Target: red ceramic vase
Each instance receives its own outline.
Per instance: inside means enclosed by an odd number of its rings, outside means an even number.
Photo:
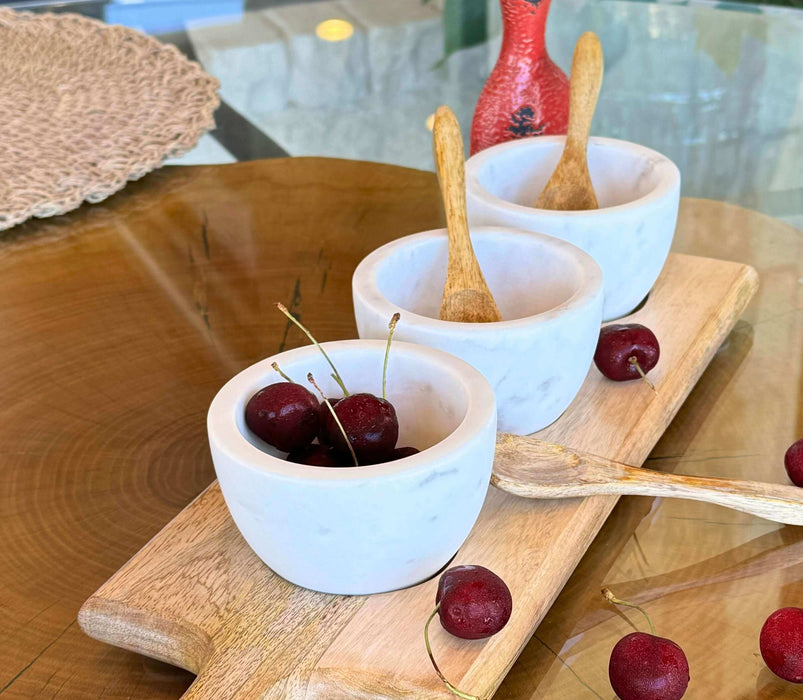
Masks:
[[[513,139],[544,134],[565,134],[568,128],[569,84],[567,76],[549,57],[545,43],[545,27],[551,0],[500,0],[503,20],[503,38],[499,57],[479,97],[472,120],[470,149],[471,155],[498,143]]]

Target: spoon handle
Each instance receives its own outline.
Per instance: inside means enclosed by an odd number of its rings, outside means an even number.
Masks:
[[[795,486],[709,477],[701,477],[662,473],[571,450],[532,438],[500,434],[491,482],[501,489],[520,496],[532,498],[563,498],[602,495],[637,495],[680,498],[707,502],[748,513],[772,521],[803,526],[803,490]]]
[[[444,105],[439,107],[436,112],[433,127],[433,144],[435,160],[445,209],[449,242],[449,252],[446,289],[450,290],[455,281],[463,280],[476,288],[487,288],[486,284],[474,252],[469,233],[466,209],[464,157],[463,143],[457,118],[449,107]],[[463,288],[465,284],[460,284],[458,288]]]
[[[571,71],[569,119],[566,146],[566,150],[577,150],[580,154],[585,154],[592,121],[602,82],[603,72],[603,55],[600,41],[594,32],[586,32],[578,39],[573,56]]]

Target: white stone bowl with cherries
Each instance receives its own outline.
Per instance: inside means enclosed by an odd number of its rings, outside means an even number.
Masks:
[[[467,209],[470,226],[493,225],[508,226],[547,234],[571,242],[591,255],[601,267],[604,281],[603,321],[613,320],[630,312],[645,298],[660,273],[669,251],[676,225],[680,192],[680,172],[673,162],[658,152],[636,144],[608,138],[593,137],[589,139],[587,152],[589,171],[599,205],[599,209],[582,211],[554,211],[535,208],[535,202],[558,163],[566,138],[562,136],[547,136],[510,141],[484,150],[469,159],[466,165]]]
[[[375,465],[327,467],[288,462],[282,452],[257,437],[246,424],[245,405],[264,386],[286,381],[271,368],[274,361],[289,378],[306,388],[309,371],[329,398],[344,395],[330,374],[331,368],[317,348],[311,345],[285,352],[248,367],[223,386],[210,405],[207,424],[212,457],[222,493],[236,525],[251,548],[277,574],[298,585],[318,591],[339,594],[371,594],[409,586],[432,576],[451,559],[469,534],[484,501],[492,469],[497,423],[493,391],[481,374],[465,362],[440,351],[393,340],[387,370],[387,398],[395,408],[399,428],[398,445],[415,446],[420,453]],[[385,340],[348,340],[322,344],[351,394],[366,392],[381,396]]]
[[[448,240],[445,228],[402,237],[372,252],[359,264],[351,280],[357,328],[361,338],[382,338],[386,332],[387,318],[398,311],[403,318],[396,331],[396,338],[444,350],[472,364],[486,376],[496,395],[500,430],[521,434],[533,433],[556,420],[576,396],[589,370],[598,339],[602,308],[602,273],[592,258],[574,245],[540,234],[497,227],[475,227],[470,231],[474,250],[503,320],[489,323],[458,323],[438,319],[447,269]]]

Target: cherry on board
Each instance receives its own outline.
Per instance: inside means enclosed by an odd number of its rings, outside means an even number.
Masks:
[[[500,577],[485,567],[472,565],[453,567],[445,571],[440,578],[436,596],[436,603],[440,606],[438,612],[441,624],[449,633],[464,639],[481,639],[494,635],[506,625],[512,612],[512,598],[508,587]]]
[[[449,568],[440,577],[436,595],[436,606],[425,623],[424,636],[427,653],[438,677],[453,694],[468,700],[481,700],[476,696],[462,691],[448,681],[438,666],[433,655],[429,638],[429,627],[433,618],[438,614],[442,626],[447,632],[463,639],[476,640],[487,638],[500,631],[507,624],[512,612],[512,598],[509,588],[499,576],[485,567],[473,565],[462,565]]]
[[[641,324],[612,324],[601,329],[594,357],[595,364],[603,375],[615,381],[625,381],[642,378],[652,387],[645,375],[657,365],[660,355],[660,348],[657,338],[651,330]]]

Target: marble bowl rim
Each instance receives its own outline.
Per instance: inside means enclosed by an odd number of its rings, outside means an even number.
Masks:
[[[376,281],[378,267],[393,251],[424,240],[448,236],[446,228],[433,229],[400,237],[374,250],[359,263],[352,276],[352,287],[355,298],[359,294],[363,304],[380,315],[390,317],[397,312],[401,314],[401,323],[422,327],[427,330],[447,335],[466,334],[474,338],[502,331],[537,326],[548,323],[577,308],[582,308],[590,304],[603,289],[603,274],[600,267],[593,257],[572,243],[546,234],[506,226],[492,225],[469,226],[471,235],[476,233],[507,234],[515,239],[524,238],[537,239],[548,246],[568,254],[581,269],[582,279],[571,296],[556,306],[536,314],[497,322],[477,323],[447,321],[415,313],[392,302],[380,290]]]
[[[496,414],[496,398],[491,386],[482,374],[467,362],[444,351],[418,344],[394,339],[390,353],[405,353],[436,366],[456,378],[466,388],[467,404],[465,414],[455,429],[436,444],[414,455],[390,462],[349,468],[320,467],[293,463],[269,454],[249,442],[239,429],[236,419],[238,407],[243,410],[248,397],[265,384],[264,378],[276,374],[270,364],[275,361],[286,370],[307,357],[319,356],[320,352],[313,344],[287,350],[254,363],[239,372],[222,386],[213,399],[207,413],[207,431],[209,442],[236,464],[268,477],[303,482],[347,482],[375,480],[409,473],[426,472],[449,455],[466,447]],[[386,340],[350,339],[320,343],[334,359],[341,352],[365,351],[375,356],[381,363],[386,347]]]
[[[554,218],[567,217],[571,219],[587,219],[602,216],[618,214],[628,210],[638,209],[667,197],[680,185],[681,175],[677,166],[670,158],[655,150],[637,143],[608,137],[596,136],[589,137],[589,146],[610,146],[621,151],[629,152],[641,157],[655,159],[665,171],[654,188],[642,196],[624,203],[596,209],[571,211],[542,209],[512,202],[491,193],[480,183],[480,173],[486,164],[501,153],[526,147],[536,147],[540,144],[565,143],[566,135],[548,135],[522,138],[497,144],[481,151],[468,159],[466,163],[466,178],[467,192],[492,207],[505,209],[518,213],[525,213]]]

